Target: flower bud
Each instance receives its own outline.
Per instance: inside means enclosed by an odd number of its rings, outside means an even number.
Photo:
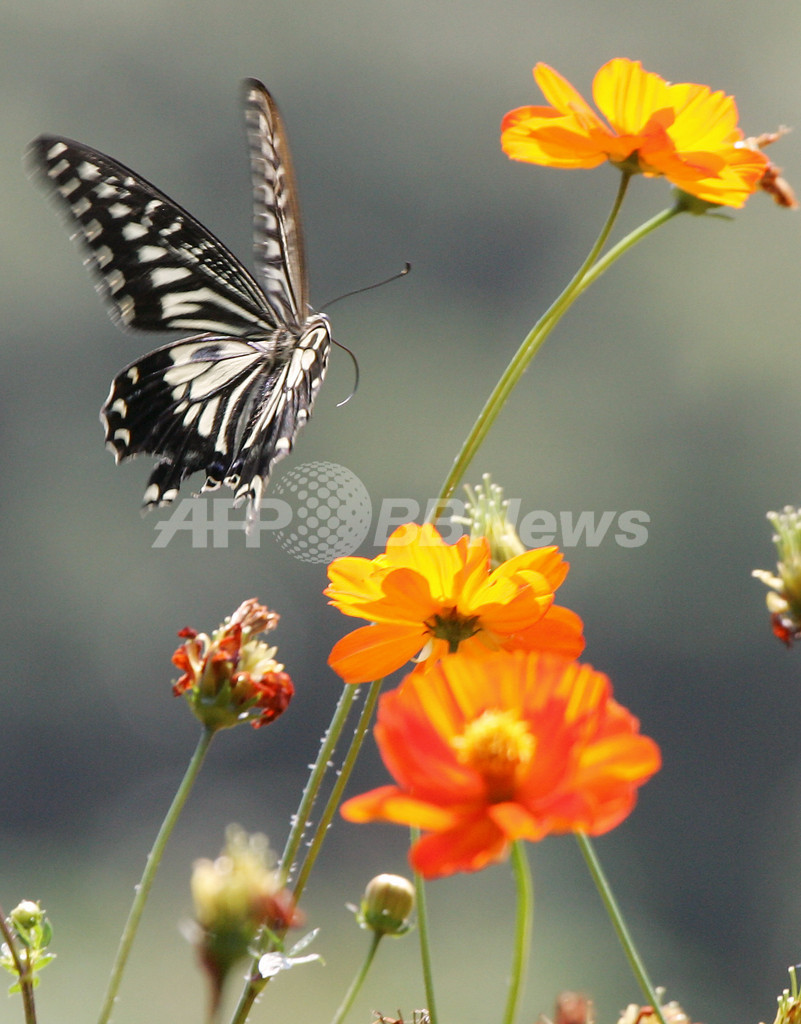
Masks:
[[[791,981],[790,987],[785,989],[777,999],[778,1007],[774,1024],[798,1024],[801,1019],[801,994],[799,994],[798,981],[796,973],[796,967],[792,966],[788,969]]]
[[[52,927],[39,903],[29,900],[23,900],[11,911],[6,920],[12,934],[11,946],[5,942],[0,945],[0,966],[18,979],[9,989],[10,993],[21,991],[23,981],[35,987],[39,982],[38,972],[55,959],[55,954],[47,952],[53,934]],[[22,975],[19,969],[22,964]]]
[[[636,1004],[630,1004],[621,1014],[618,1024],[658,1024],[659,1020],[652,1006],[640,1006]],[[664,989],[657,987],[656,992],[662,1017],[666,1024],[691,1024],[690,1019],[677,1001],[671,1001],[667,1003],[662,1002],[664,995]]]
[[[401,935],[409,930],[410,925],[408,920],[414,907],[415,893],[413,884],[404,877],[392,874],[382,874],[373,878],[368,884],[361,902],[358,918],[361,925],[383,935]]]
[[[42,921],[44,917],[44,912],[36,901],[23,900],[9,913],[9,920],[12,926],[19,931],[29,931]]]
[[[471,541],[483,536],[489,544],[491,565],[493,569],[505,562],[523,553],[527,550],[518,536],[514,525],[509,516],[510,502],[503,497],[503,489],[498,485],[492,483],[489,474],[483,474],[481,485],[473,489],[468,485],[464,486],[469,498],[465,511],[465,517],[454,517],[455,521],[462,523],[470,528]]]
[[[593,1003],[584,993],[571,991],[563,991],[558,996],[556,1002],[556,1011],[553,1024],[595,1024],[595,1015]]]
[[[191,881],[196,923],[195,940],[203,965],[210,977],[214,996],[218,998],[224,980],[234,963],[249,953],[251,944],[262,926],[282,933],[298,920],[291,897],[283,890],[265,837],[261,835],[247,835],[239,826],[230,826],[226,832],[226,846],[217,860],[200,859],[194,865]]]
[[[788,506],[781,513],[769,512],[767,517],[777,531],[772,538],[778,553],[777,575],[765,570],[754,570],[752,574],[771,589],[766,596],[766,603],[771,616],[773,633],[789,647],[801,634],[801,511]]]
[[[23,899],[10,913],[8,917],[9,923],[20,943],[28,949],[36,951],[42,950],[47,947],[52,938],[52,928],[38,902]]]

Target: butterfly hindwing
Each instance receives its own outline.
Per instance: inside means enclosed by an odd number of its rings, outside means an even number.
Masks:
[[[204,333],[162,346],[118,373],[101,413],[108,445],[118,462],[143,453],[157,458],[145,494],[146,509],[174,500],[183,479],[200,470],[207,475],[201,491],[225,484],[233,489],[235,501],[251,499],[256,508],[272,464],[291,450],[297,430],[305,423],[326,368],[331,339],[327,317],[308,310],[300,217],[285,130],[274,102],[262,84],[250,79],[244,83],[245,114],[253,180],[254,244],[258,282],[216,237],[166,195],[125,166],[95,150],[65,138],[43,135],[31,145],[31,160],[67,213],[113,319],[123,326],[147,330],[198,330]]]

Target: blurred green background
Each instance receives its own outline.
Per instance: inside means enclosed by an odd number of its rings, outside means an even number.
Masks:
[[[206,994],[179,926],[191,913],[187,879],[193,859],[218,853],[228,821],[267,833],[278,849],[340,688],[325,662],[330,645],[350,626],[323,600],[324,567],[297,562],[268,537],[254,551],[235,533],[227,549],[193,549],[188,533],[154,550],[156,515],[138,516],[149,460],[115,469],[96,419],[114,373],[156,344],[111,326],[61,222],[23,173],[20,156],[29,140],[45,130],[78,138],[129,164],[177,199],[249,262],[250,197],[237,91],[242,76],[261,77],[277,97],[289,126],[301,196],[315,305],[413,264],[409,278],[334,307],[334,334],[358,356],[362,384],[347,407],[336,407],[352,388],[352,363],[337,349],[313,419],[275,477],[314,459],[343,464],[364,482],[376,507],[383,497],[433,498],[479,405],[527,330],[585,256],[615,194],[613,171],[559,172],[510,163],[498,147],[499,118],[511,107],[540,101],[529,71],[544,59],[587,94],[594,71],[612,56],[629,56],[672,81],[702,81],[736,96],[747,134],[798,123],[801,109],[801,4],[700,0],[665,5],[620,0],[345,2],[8,0],[0,13],[0,236],[3,240],[0,471],[3,524],[0,900],[7,910],[23,897],[41,899],[54,922],[57,959],[40,989],[41,1020],[71,1024],[94,1019],[130,895],[153,836],[195,742],[196,724],[169,691],[178,628],[211,629],[243,599],[255,595],[283,614],[276,642],[299,691],[289,713],[271,729],[220,736],[173,842],[142,927],[114,1022],[198,1021]],[[799,657],[771,638],[762,586],[749,573],[774,561],[766,510],[799,501],[801,251],[798,220],[758,196],[730,220],[680,218],[621,263],[570,312],[527,374],[474,465],[473,480],[488,470],[526,510],[645,510],[652,520],[644,547],[578,546],[566,551],[573,570],[559,597],[585,618],[588,660],[611,675],[618,695],[662,746],[665,770],[643,790],[635,815],[597,846],[656,983],[702,1022],[772,1020],[787,964],[801,959]],[[525,1021],[550,1011],[561,987],[586,989],[606,1022],[639,996],[570,836],[531,848],[538,900]],[[405,830],[335,823],[304,909],[328,964],[295,970],[274,983],[252,1020],[328,1020],[367,942],[345,909],[375,872],[405,869]],[[430,886],[442,1018],[456,1023],[499,1019],[509,955],[514,898],[507,866]],[[422,1006],[414,938],[387,945],[351,1020]],[[666,184],[635,180],[619,226],[632,227],[670,201]],[[801,138],[796,132],[770,154],[801,185]],[[371,748],[351,792],[386,781]],[[0,1020],[19,1020],[18,1007],[0,994]]]

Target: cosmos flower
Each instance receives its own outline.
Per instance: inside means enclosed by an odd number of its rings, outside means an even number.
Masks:
[[[472,541],[465,537],[449,546],[432,525],[404,524],[389,537],[385,552],[371,560],[359,557],[337,558],[329,567],[330,586],[324,591],[341,613],[373,622],[343,637],[333,648],[328,664],[348,683],[360,683],[380,678],[403,666],[412,658],[431,663],[448,653],[459,651],[480,659],[497,650],[550,650],[574,658],[583,650],[582,621],[573,611],[554,605],[554,592],[567,575],[568,565],[554,546],[526,551],[492,569],[489,544],[483,537]]]
[[[539,62],[534,69],[534,78],[551,106],[526,106],[508,112],[502,120],[501,147],[513,159],[556,168],[593,168],[607,161],[625,170],[650,177],[663,176],[682,191],[711,203],[740,208],[758,187],[770,164],[758,147],[745,144],[734,99],[707,86],[690,83],[670,84],[658,75],[644,70],[639,62],[616,57],[602,67],[593,80],[593,99],[606,120],[599,116],[569,82],[548,66]]]
[[[638,720],[613,699],[609,678],[590,667],[548,653],[501,652],[479,661],[458,653],[408,675],[400,687],[380,699],[375,735],[381,756],[395,783],[352,798],[344,803],[341,814],[351,822],[385,821],[417,827],[425,833],[409,854],[412,866],[427,878],[480,869],[503,858],[513,840],[539,840],[548,834],[578,831],[594,835],[606,832],[621,822],[634,808],[638,788],[660,768],[660,750],[652,740],[639,734]]]

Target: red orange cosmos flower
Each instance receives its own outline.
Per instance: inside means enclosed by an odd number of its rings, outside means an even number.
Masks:
[[[608,160],[614,164],[652,176],[663,176],[685,192],[712,203],[740,208],[757,187],[770,162],[757,150],[743,144],[744,136],[737,126],[738,114],[734,98],[693,83],[670,84],[654,73],[646,72],[638,62],[620,58],[609,61],[597,72],[593,84],[593,99],[609,124],[605,123],[568,81],[542,62],[534,67],[534,77],[551,106],[525,106],[507,113],[502,122],[501,148],[513,159],[559,168],[592,168]]]
[[[660,750],[652,740],[638,734],[638,721],[612,698],[609,678],[589,667],[550,654],[502,652],[480,661],[456,653],[431,667],[410,673],[398,689],[381,697],[375,734],[382,758],[397,782],[351,799],[342,806],[342,815],[353,823],[380,820],[420,827],[426,834],[413,846],[410,857],[414,868],[429,878],[479,869],[504,857],[512,840],[539,840],[549,833],[580,831],[598,835],[614,827],[630,813],[636,801],[636,789],[660,768]]]
[[[573,658],[583,651],[582,622],[574,612],[553,604],[554,592],[567,575],[568,566],[556,546],[529,550],[491,570],[489,544],[482,538],[471,542],[466,536],[453,545],[446,544],[432,525],[405,524],[390,536],[385,552],[372,560],[359,557],[337,558],[329,567],[330,584],[325,593],[342,613],[373,622],[347,635],[334,646],[328,664],[349,683],[361,683],[385,676],[419,655],[421,660],[433,661],[457,650],[479,659],[498,649],[551,650]]]

